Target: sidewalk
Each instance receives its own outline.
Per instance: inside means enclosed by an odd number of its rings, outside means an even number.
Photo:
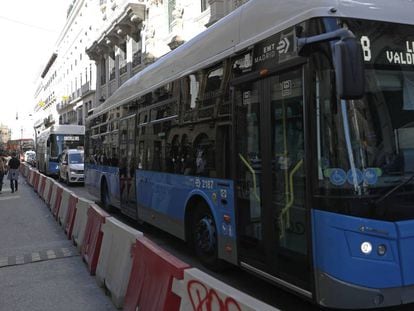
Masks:
[[[0,194],[0,311],[21,311],[25,310],[38,311],[93,311],[116,310],[109,297],[105,296],[104,290],[99,288],[94,277],[90,275],[77,250],[67,238],[44,203],[27,183],[25,178],[21,176],[19,180],[19,190],[12,194],[9,183],[5,176],[2,194]]]

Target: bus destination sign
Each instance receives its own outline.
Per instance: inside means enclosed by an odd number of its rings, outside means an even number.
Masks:
[[[363,53],[363,58],[366,64],[385,66],[394,66],[407,67],[412,70],[414,67],[414,27],[407,25],[391,23],[382,23],[375,21],[347,20],[346,23],[351,31],[359,38]]]
[[[80,139],[80,137],[78,136],[64,136],[64,141],[79,141]]]
[[[364,61],[369,62],[373,62],[376,64],[403,65],[414,65],[414,41],[405,41],[405,43],[399,46],[391,45],[386,46],[382,47],[376,47],[372,42],[369,36],[364,35],[360,38],[364,57]]]
[[[414,65],[414,41],[410,42],[411,41],[406,41],[406,48],[405,52],[403,52],[388,50],[386,51],[386,55],[387,59],[391,64]]]

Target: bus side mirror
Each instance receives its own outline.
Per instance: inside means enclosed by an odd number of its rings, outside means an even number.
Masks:
[[[360,43],[355,38],[350,37],[337,41],[333,47],[335,67],[336,85],[337,94],[340,99],[348,100],[353,99],[361,99],[364,95],[365,86],[364,65],[362,55],[363,55]]]
[[[303,54],[307,55],[311,52],[305,47],[326,42],[338,41],[333,44],[333,57],[336,81],[336,88],[337,96],[341,99],[347,100],[350,99],[361,99],[364,95],[365,85],[364,66],[362,48],[352,32],[349,29],[341,28],[333,31],[309,37],[298,38],[297,42],[299,55]]]

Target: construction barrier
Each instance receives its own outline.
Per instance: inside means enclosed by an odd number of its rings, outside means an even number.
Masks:
[[[71,191],[66,188],[63,188],[62,197],[60,207],[58,211],[56,219],[59,224],[64,228],[66,227],[66,220],[69,204],[69,200],[72,193]]]
[[[181,304],[179,310],[184,311],[215,310],[260,311],[276,311],[279,310],[258,300],[226,284],[195,268],[184,270],[184,280],[174,279],[173,286],[173,292],[181,297]]]
[[[21,174],[25,177],[27,178],[29,171],[29,167],[26,163],[22,163],[24,164],[20,165],[19,169]]]
[[[51,187],[51,192],[50,199],[48,205],[49,209],[53,210],[52,209],[55,203],[57,196],[57,187],[60,185],[55,181],[53,179],[53,181],[50,187]]]
[[[28,181],[29,185],[33,186],[34,182],[35,170],[30,169],[28,176],[29,176],[28,179]]]
[[[96,271],[96,279],[99,286],[103,287],[110,292],[112,301],[117,308],[121,308],[123,305],[132,265],[132,254],[131,249],[138,238],[143,237],[143,233],[134,229],[127,225],[126,225],[112,217],[108,217],[102,227],[103,237],[99,258]]]
[[[36,174],[37,171],[35,170],[30,170],[29,182],[30,186],[32,186],[33,188],[34,185]]]
[[[26,176],[26,179],[30,171],[30,167],[27,165],[25,165],[24,167],[24,171],[23,174],[25,178]]]
[[[148,311],[169,310],[179,310],[180,306],[180,296],[172,292],[173,279],[183,280],[184,270],[190,268],[189,265],[181,261],[167,252],[145,237],[143,237],[137,240],[133,253],[133,264],[125,299],[123,310],[129,311],[142,310]]]
[[[34,190],[36,193],[38,188],[39,182],[40,173],[38,171],[34,171],[34,174],[33,187]]]
[[[56,185],[55,196],[53,205],[51,205],[51,209],[53,216],[57,219],[61,204],[62,198],[63,189],[60,185],[56,183]]]
[[[43,195],[43,199],[45,202],[47,206],[49,206],[51,198],[53,187],[54,181],[49,176],[46,180],[45,191],[44,189]]]
[[[36,191],[41,198],[43,197],[43,193],[45,188],[46,176],[42,174],[39,174],[39,180],[38,184],[37,191]]]
[[[71,238],[74,243],[77,247],[80,252],[81,250],[82,244],[84,236],[88,218],[88,211],[90,207],[91,204],[94,204],[94,202],[81,198],[79,198],[76,208],[76,216],[74,222]]]
[[[68,237],[73,239],[81,253],[82,258],[86,262],[91,275],[96,274],[97,283],[108,290],[115,306],[127,311],[141,310],[145,311],[172,310],[188,311],[215,310],[238,311],[276,311],[279,310],[258,300],[220,281],[203,272],[188,265],[170,254],[145,237],[142,233],[116,220],[91,201],[78,197],[54,181],[29,168],[26,175],[29,182],[50,207],[53,214],[62,224]]]
[[[81,251],[82,259],[86,262],[91,275],[95,275],[97,265],[103,236],[103,232],[101,230],[102,226],[105,222],[105,219],[111,216],[95,204],[91,204],[91,205],[87,212],[88,216],[87,221],[85,232],[82,243]]]
[[[72,233],[73,228],[76,215],[76,210],[77,212],[76,206],[78,202],[79,198],[74,193],[70,193],[69,201],[68,204],[68,208],[66,216],[64,230],[68,238],[71,239]]]

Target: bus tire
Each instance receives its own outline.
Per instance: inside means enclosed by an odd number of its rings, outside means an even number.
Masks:
[[[191,215],[191,224],[192,242],[195,253],[203,265],[214,271],[221,271],[224,266],[224,262],[218,258],[218,249],[217,228],[212,214],[209,208],[204,203],[198,203]]]

